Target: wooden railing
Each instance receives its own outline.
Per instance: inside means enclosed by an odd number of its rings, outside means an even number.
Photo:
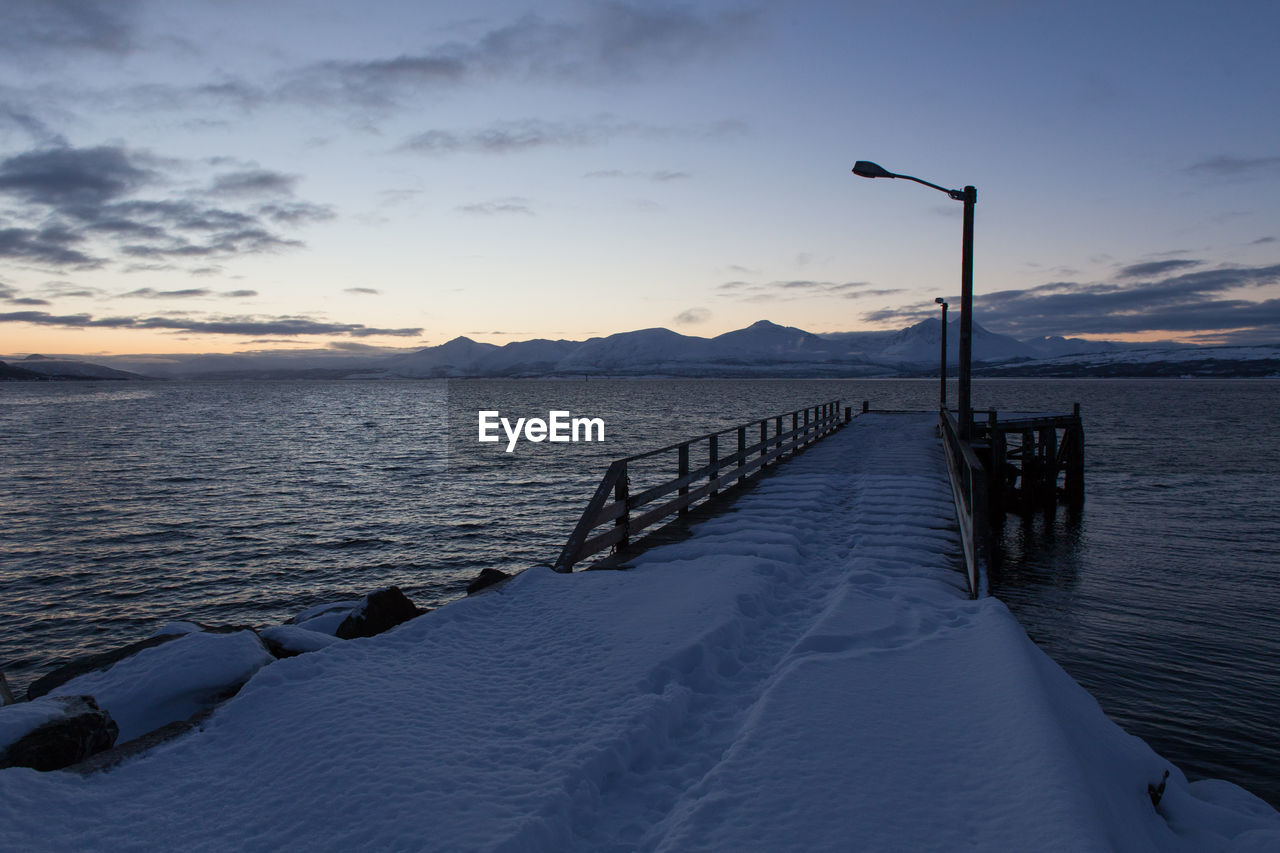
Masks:
[[[575,564],[612,546],[617,551],[625,548],[638,533],[673,514],[686,515],[693,503],[713,496],[759,470],[837,430],[848,420],[836,400],[714,432],[612,462],[553,567],[558,572],[571,572]],[[632,479],[638,468],[649,474],[670,470],[673,453],[675,476],[633,493]],[[707,463],[691,469],[691,452],[706,452]],[[723,446],[736,444],[734,451],[721,456]],[[596,529],[611,522],[610,529],[596,534]]]
[[[943,410],[940,414],[940,428],[961,535],[970,598],[976,598],[986,593],[990,560],[990,543],[989,512],[986,471],[968,443],[960,439],[957,422],[951,412]]]

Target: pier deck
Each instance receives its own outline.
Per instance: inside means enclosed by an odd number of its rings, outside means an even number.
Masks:
[[[885,850],[1198,850],[1249,829],[1280,831],[1280,822],[1220,786],[1203,789],[1173,768],[1158,811],[1147,791],[1171,765],[1106,719],[1091,697],[1036,648],[997,598],[969,599],[936,414],[865,415],[797,457],[684,539],[641,553],[629,571],[555,572],[543,566],[382,634],[271,664],[197,730],[112,771],[90,775],[0,771],[0,822],[7,842],[24,849],[386,849],[496,851]]]

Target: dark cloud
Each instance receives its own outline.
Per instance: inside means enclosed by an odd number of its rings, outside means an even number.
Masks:
[[[1023,290],[974,295],[975,319],[992,330],[1022,338],[1050,335],[1098,335],[1172,331],[1233,330],[1272,330],[1273,336],[1280,336],[1280,299],[1254,300],[1237,295],[1242,291],[1280,284],[1280,265],[1256,267],[1227,267],[1203,270],[1134,283],[1104,282],[1100,283],[1054,282]],[[871,322],[905,322],[933,315],[932,306],[871,312],[863,317]]]
[[[68,267],[79,269],[90,269],[101,265],[102,260],[90,256],[74,246],[83,242],[83,238],[60,226],[48,226],[43,228],[0,228],[0,259],[8,258],[45,266]]]
[[[154,171],[144,165],[145,156],[133,155],[116,146],[101,146],[90,148],[60,147],[36,150],[16,155],[0,161],[0,192],[13,196],[27,203],[53,206],[70,205],[99,205],[130,192],[155,177]]]
[[[673,318],[675,323],[682,325],[688,325],[704,323],[710,319],[712,315],[708,309],[700,307],[692,307],[681,312]]]
[[[232,335],[273,335],[289,337],[311,335],[344,335],[353,337],[394,336],[406,337],[421,335],[422,328],[387,329],[368,327],[361,324],[330,323],[297,317],[213,317],[197,318],[177,316],[142,317],[117,317],[95,318],[89,314],[55,315],[38,311],[0,313],[0,321],[69,328],[105,328],[167,330],[203,334]]]
[[[1276,238],[1271,236],[1267,236],[1251,241],[1250,245],[1261,245],[1268,244],[1276,242]]]
[[[196,288],[162,291],[147,287],[123,293],[120,297],[129,298],[163,299],[180,298],[195,298],[211,296],[213,292],[203,288]]]
[[[0,195],[19,203],[15,213],[26,221],[0,229],[0,257],[55,267],[89,268],[124,259],[133,261],[126,271],[156,267],[189,259],[271,252],[303,245],[275,230],[331,218],[331,208],[289,198],[296,179],[278,172],[242,168],[216,175],[206,193],[179,190],[179,182],[167,171],[188,169],[190,165],[115,146],[76,148],[65,146],[24,152],[0,161]],[[242,209],[235,205],[236,198],[284,195],[283,199]]]
[[[221,293],[220,295],[227,298],[249,298],[258,296],[258,291],[249,289],[240,289]]]
[[[529,199],[518,197],[509,197],[459,206],[455,210],[470,215],[490,216],[501,215],[520,215],[531,216],[535,214],[529,203]]]
[[[380,295],[380,291],[376,289],[367,287],[352,287],[344,289],[344,292],[352,294]]]
[[[16,297],[5,300],[10,304],[28,306],[47,306],[51,304],[48,300],[32,297]]]
[[[1229,155],[1219,155],[1188,166],[1185,171],[1192,174],[1215,177],[1245,177],[1253,175],[1273,174],[1280,173],[1280,156],[1274,156],[1254,158],[1242,158]]]
[[[1203,265],[1203,261],[1187,259],[1155,261],[1138,263],[1122,267],[1119,272],[1120,278],[1143,278],[1161,275],[1180,270]]]
[[[297,180],[297,176],[261,169],[253,169],[222,174],[215,177],[210,193],[217,196],[239,197],[269,195],[292,195]]]
[[[134,19],[140,4],[135,0],[15,0],[4,5],[4,25],[0,29],[0,54],[28,57],[45,55],[51,50],[70,50],[120,54],[127,53],[135,48]]]
[[[399,150],[436,155],[469,152],[504,154],[546,147],[574,147],[596,144],[623,134],[640,132],[639,126],[619,123],[607,116],[592,121],[575,123],[546,121],[536,118],[500,121],[484,127],[462,131],[435,129],[412,136],[401,145]]]

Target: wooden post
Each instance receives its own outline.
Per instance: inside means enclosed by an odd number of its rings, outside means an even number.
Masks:
[[[869,401],[865,399],[862,403],[862,413],[866,413],[869,412]]]
[[[783,425],[782,416],[777,416],[775,419],[775,440],[774,445],[775,449],[781,446],[782,442],[781,435],[783,431]],[[779,458],[774,461],[781,461]]]
[[[718,435],[711,435],[709,439],[709,463],[713,466],[708,476],[710,481],[714,481],[718,475],[718,469],[714,466],[718,459]],[[712,487],[709,492],[709,496],[714,496],[718,490]]]
[[[1079,406],[1078,402],[1074,408],[1076,418],[1064,437],[1064,441],[1070,443],[1067,455],[1064,487],[1068,498],[1073,507],[1079,507],[1084,501],[1084,435],[1082,425],[1078,417]]]
[[[1040,430],[1040,445],[1042,465],[1042,476],[1040,500],[1044,508],[1050,509],[1055,505],[1057,496],[1058,462],[1058,440],[1056,427],[1051,426]]]
[[[678,477],[683,477],[687,475],[689,471],[689,444],[686,442],[678,446]],[[688,485],[678,488],[678,495],[682,497],[687,496],[688,492]],[[687,515],[689,511],[688,505],[683,505],[678,511],[678,515]]]
[[[767,454],[767,443],[768,419],[762,419],[759,426],[760,442],[760,456],[764,458]],[[761,462],[761,468],[767,467],[767,463]]]
[[[847,424],[851,422],[851,407],[846,406],[844,410],[844,422]]]
[[[745,465],[746,459],[746,430],[744,425],[737,428],[737,441],[738,445],[736,467],[741,468]],[[739,474],[738,481],[740,484],[745,475]]]
[[[628,502],[629,496],[628,470],[625,461],[622,466],[621,474],[615,485],[614,492],[614,500],[623,504],[623,512],[615,521],[615,527],[623,528],[622,537],[614,547],[614,553],[620,552],[629,544],[629,528],[630,522]]]
[[[987,484],[991,511],[990,516],[998,521],[1003,518],[1006,504],[1006,490],[1008,483],[1006,470],[1007,460],[1007,443],[1004,431],[993,427],[990,442],[990,450],[991,466],[988,472]]]

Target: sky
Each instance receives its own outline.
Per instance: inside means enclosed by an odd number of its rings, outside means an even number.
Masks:
[[[936,315],[935,296],[958,305],[962,205],[918,183],[852,176],[857,159],[951,188],[976,186],[974,319],[991,330],[1021,338],[1058,335],[1125,340],[1261,343],[1280,342],[1280,52],[1280,6],[1269,2],[1145,2],[886,2],[626,2],[474,0],[468,3],[199,0],[0,0],[0,355],[414,349],[462,336],[495,343],[538,338],[578,340],[653,326],[709,337],[765,319],[817,333],[898,328]]]

